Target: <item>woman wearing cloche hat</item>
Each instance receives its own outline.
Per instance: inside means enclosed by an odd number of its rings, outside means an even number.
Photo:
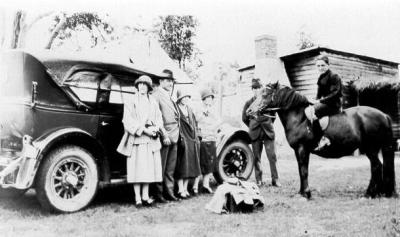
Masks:
[[[208,89],[204,89],[200,92],[203,104],[203,105],[200,109],[196,115],[197,120],[199,129],[199,134],[201,138],[200,153],[200,160],[201,172],[203,176],[203,186],[202,191],[206,193],[211,193],[213,192],[210,186],[209,181],[212,174],[215,170],[214,169],[217,156],[216,155],[216,149],[217,131],[222,122],[221,118],[217,115],[214,105],[214,93]],[[198,187],[199,179],[195,179],[194,187]]]
[[[180,115],[180,140],[178,144],[178,152],[176,170],[175,174],[178,181],[178,197],[184,199],[185,199],[191,196],[188,192],[188,185],[189,179],[196,178],[201,174],[199,157],[200,155],[200,143],[198,139],[196,120],[195,116],[191,109],[188,105],[191,95],[187,91],[183,90],[178,90],[177,95],[177,100],[178,108]]]
[[[153,201],[149,196],[149,183],[162,182],[162,172],[160,152],[161,145],[158,134],[164,134],[162,116],[157,101],[148,93],[152,88],[152,81],[149,76],[143,75],[138,78],[134,84],[137,89],[137,93],[124,96],[124,104],[123,123],[125,131],[122,139],[117,149],[119,153],[127,156],[127,179],[128,183],[133,183],[135,195],[135,202],[137,206],[146,205],[152,205]]]

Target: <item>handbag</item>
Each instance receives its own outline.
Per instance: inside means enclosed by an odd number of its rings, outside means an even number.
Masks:
[[[162,134],[159,128],[151,137],[151,138],[156,139],[160,137],[161,137]],[[146,123],[145,126],[145,128],[156,127],[153,122],[149,122],[151,123]]]

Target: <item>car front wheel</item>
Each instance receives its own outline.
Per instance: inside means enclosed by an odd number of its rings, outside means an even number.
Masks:
[[[237,177],[246,180],[249,178],[252,172],[254,164],[254,159],[253,154],[248,144],[243,141],[238,140],[231,143],[223,148],[219,155],[216,170],[214,177],[216,178],[217,182],[221,183],[227,179]]]
[[[98,169],[93,156],[86,150],[77,146],[68,145],[53,150],[44,160],[39,170],[36,186],[37,198],[44,209],[48,211],[63,212],[73,212],[81,210],[89,204],[96,194],[98,183]]]

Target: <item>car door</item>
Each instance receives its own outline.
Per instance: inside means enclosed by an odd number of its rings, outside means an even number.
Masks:
[[[99,127],[97,137],[104,147],[105,147],[107,155],[112,178],[116,179],[119,178],[123,178],[126,174],[126,157],[125,157],[117,152],[117,148],[120,142],[124,132],[123,122],[122,124],[124,94],[125,95],[133,92],[133,80],[127,80],[127,78],[120,75],[110,74],[100,83],[98,95],[99,122],[98,127]]]

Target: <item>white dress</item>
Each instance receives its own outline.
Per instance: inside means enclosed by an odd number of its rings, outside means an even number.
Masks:
[[[133,144],[131,156],[127,158],[127,181],[130,183],[143,183],[162,182],[162,172],[160,151],[159,149],[155,149],[151,142],[145,142],[147,138],[142,139],[144,142],[140,144]],[[149,114],[151,103],[147,100],[140,100],[135,106],[133,110],[137,110],[136,114],[140,115],[140,120],[145,121],[149,118]],[[143,136],[148,136],[143,133],[139,138]]]

